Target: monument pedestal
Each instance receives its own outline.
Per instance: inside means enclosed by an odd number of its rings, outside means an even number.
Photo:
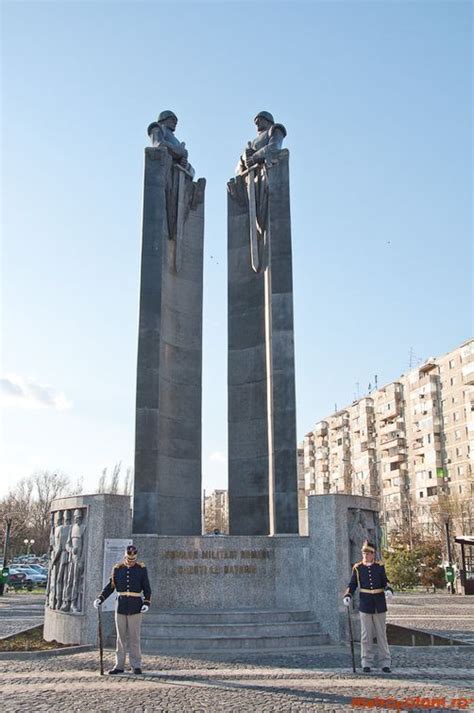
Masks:
[[[97,613],[92,604],[103,585],[104,539],[131,537],[138,550],[138,559],[146,563],[152,590],[152,606],[143,619],[142,648],[145,653],[176,653],[296,649],[309,648],[330,643],[347,642],[347,614],[342,604],[342,595],[350,578],[352,563],[359,559],[362,541],[367,537],[379,543],[377,501],[373,498],[345,495],[323,495],[309,497],[309,536],[291,535],[257,536],[177,536],[130,534],[130,498],[116,495],[97,495],[66,498],[54,502],[54,511],[80,508],[87,509],[86,523],[83,611],[79,613],[64,612],[46,608],[44,638],[70,644],[95,644],[97,635]],[[112,612],[103,611],[104,641],[109,646],[114,645],[115,635]]]
[[[81,611],[63,611],[59,608],[50,608],[51,596],[47,596],[43,636],[46,641],[55,641],[65,644],[95,644],[97,640],[97,613],[93,606],[93,602],[103,588],[104,540],[108,538],[125,538],[131,535],[131,520],[130,497],[124,495],[99,494],[67,497],[52,501],[52,513],[81,510],[84,514],[82,552],[79,568],[82,572],[78,585],[81,589],[80,595]],[[114,629],[113,612],[104,612],[103,619],[104,635],[109,635]],[[65,561],[64,571],[67,578],[71,565],[71,548],[66,539],[63,559],[69,557],[69,562]],[[57,575],[59,570],[56,565],[50,567],[50,578],[52,573]],[[53,541],[56,527],[52,529]],[[52,561],[56,555],[53,547]]]

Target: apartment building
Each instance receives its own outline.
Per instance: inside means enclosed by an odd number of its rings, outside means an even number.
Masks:
[[[228,491],[223,489],[212,490],[208,495],[204,490],[203,505],[203,534],[212,534],[216,529],[222,534],[227,534],[229,530],[228,495]]]
[[[305,436],[303,445],[305,495],[342,492],[379,497],[381,517],[388,533],[398,530],[411,533],[417,529],[426,533],[439,531],[446,495],[463,507],[474,499],[474,470],[472,460],[474,449],[474,340],[469,340],[444,356],[429,359],[394,382],[373,391],[368,395],[318,422],[312,431]]]

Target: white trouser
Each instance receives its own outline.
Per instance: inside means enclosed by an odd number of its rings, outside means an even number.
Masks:
[[[116,645],[116,668],[120,669],[124,669],[126,656],[127,644],[127,637],[128,639],[129,659],[131,668],[141,668],[141,652],[140,639],[141,623],[142,617],[141,613],[130,615],[125,615],[115,612],[115,618],[117,638]]]
[[[391,666],[391,657],[388,645],[386,631],[386,612],[376,613],[372,614],[360,612],[361,630],[361,659],[363,667],[369,667],[373,666],[376,652],[378,653],[378,663],[381,668]],[[374,636],[377,640],[377,645],[374,644]]]

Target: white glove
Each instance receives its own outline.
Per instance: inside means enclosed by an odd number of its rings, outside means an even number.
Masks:
[[[346,596],[343,598],[343,602],[344,606],[349,607],[351,602],[351,598],[350,596]]]
[[[140,613],[145,613],[149,611],[149,606],[145,604],[143,604],[140,611],[142,612]]]
[[[393,596],[393,592],[389,590],[386,590],[385,593],[386,600],[389,601],[391,600]]]
[[[102,600],[100,598],[96,598],[93,603],[94,608],[98,609],[101,604],[102,604]]]

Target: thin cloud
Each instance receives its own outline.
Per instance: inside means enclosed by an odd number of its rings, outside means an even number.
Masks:
[[[222,463],[226,463],[226,454],[220,451],[213,451],[209,456],[209,461],[214,462]]]
[[[2,401],[7,405],[17,406],[30,409],[39,408],[52,408],[59,411],[67,410],[72,407],[72,402],[68,401],[64,393],[50,385],[42,384],[33,379],[11,374],[0,379],[0,393]]]

